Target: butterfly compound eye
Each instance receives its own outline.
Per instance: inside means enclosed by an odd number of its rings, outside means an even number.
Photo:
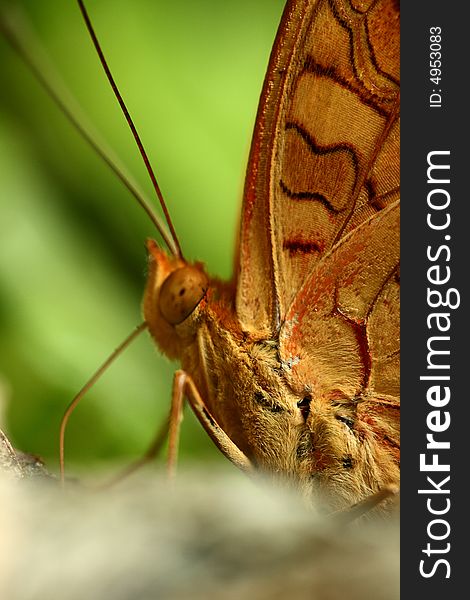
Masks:
[[[183,321],[192,313],[204,296],[208,287],[208,278],[202,271],[195,267],[190,266],[186,266],[176,270],[170,274],[163,284],[160,292],[159,303],[160,311],[167,322],[173,325],[179,324]]]

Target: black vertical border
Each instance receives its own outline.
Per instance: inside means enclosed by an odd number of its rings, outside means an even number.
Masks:
[[[402,400],[401,528],[401,596],[403,600],[421,598],[428,600],[465,597],[468,592],[467,575],[470,571],[467,564],[470,498],[466,484],[468,478],[466,460],[470,442],[470,430],[467,426],[467,406],[470,402],[469,386],[470,372],[470,332],[468,310],[470,267],[470,232],[467,225],[467,214],[470,207],[470,146],[468,138],[470,32],[469,5],[464,2],[455,3],[430,0],[423,2],[401,2],[401,105],[402,269],[401,347],[402,351],[401,393]],[[420,375],[427,374],[427,341],[431,333],[425,320],[432,310],[427,304],[427,270],[433,263],[426,256],[428,244],[435,249],[446,243],[451,251],[450,261],[444,260],[447,253],[443,250],[439,262],[443,270],[447,264],[452,272],[450,282],[441,288],[456,287],[460,293],[460,307],[454,310],[443,308],[437,309],[450,313],[451,327],[448,333],[450,356],[442,356],[442,363],[449,363],[451,398],[447,406],[440,409],[450,411],[450,428],[435,438],[450,441],[450,449],[439,451],[439,461],[450,463],[450,473],[433,473],[436,483],[450,475],[449,483],[441,486],[450,490],[450,494],[418,494],[419,489],[433,488],[426,480],[427,473],[420,472],[418,455],[426,451],[427,415],[433,408],[427,403],[426,391],[431,383],[420,381]],[[444,186],[450,192],[451,202],[448,211],[452,220],[447,231],[434,231],[427,226],[427,196],[431,188],[426,176],[428,151],[450,150],[450,158],[441,160],[450,163],[450,185]],[[446,506],[446,496],[452,502],[449,512],[441,517],[450,524],[450,535],[440,542],[430,539],[427,532],[428,523],[439,516],[429,514],[426,503],[428,497],[435,499],[435,508]],[[430,81],[430,27],[441,27],[442,76],[438,86]],[[438,558],[448,560],[450,567],[450,578],[444,562],[437,566],[433,576],[426,578],[419,573],[420,561],[425,560],[424,570],[431,573]],[[431,108],[429,99],[433,89],[441,89],[442,108]],[[450,548],[448,552],[426,555],[423,551],[429,542],[434,549]],[[431,529],[437,535],[444,534],[445,525]]]

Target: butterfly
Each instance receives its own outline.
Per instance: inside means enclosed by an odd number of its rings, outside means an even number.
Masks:
[[[288,2],[274,46],[260,102],[245,185],[238,256],[234,280],[227,283],[208,277],[202,264],[190,264],[149,242],[150,270],[143,306],[145,321],[154,340],[166,355],[180,361],[182,369],[175,374],[169,448],[176,444],[183,401],[186,397],[211,438],[229,459],[247,472],[256,469],[297,482],[307,497],[326,492],[334,506],[347,506],[399,480],[399,42],[399,15],[396,2],[385,1],[362,5],[341,1],[296,1]]]
[[[334,507],[349,506],[399,479],[399,267],[399,15],[397,3],[385,0],[369,4],[330,0],[287,2],[271,57],[259,107],[245,185],[234,279],[228,283],[209,276],[201,263],[188,263],[176,246],[171,253],[148,241],[149,272],[143,305],[145,323],[161,352],[182,364],[174,379],[170,428],[170,458],[175,461],[182,405],[186,399],[211,438],[230,460],[248,473],[257,470],[294,482],[308,498],[327,493]]]

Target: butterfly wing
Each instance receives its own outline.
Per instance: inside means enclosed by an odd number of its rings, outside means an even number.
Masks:
[[[312,401],[306,422],[312,442],[308,471],[329,473],[339,487],[358,487],[346,495],[350,502],[389,482],[398,480],[399,446],[399,4],[394,0],[299,0],[288,2],[274,46],[260,104],[247,177],[242,218],[236,308],[243,329],[279,340],[278,352],[286,382],[295,393]]]
[[[348,2],[343,0],[298,0],[288,2],[273,49],[258,112],[244,194],[237,285],[236,310],[242,327],[263,337],[275,335],[286,318],[289,307],[316,264],[348,233],[399,197],[399,10],[397,1],[389,0]]]
[[[338,242],[330,253],[319,261],[297,295],[288,312],[280,333],[280,357],[292,386],[300,392],[307,388],[314,390],[316,397],[334,400],[336,396],[347,398],[365,398],[374,395],[392,398],[398,396],[399,320],[399,203],[396,202],[364,222]]]

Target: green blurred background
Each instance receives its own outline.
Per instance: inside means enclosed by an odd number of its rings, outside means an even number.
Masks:
[[[145,215],[115,177],[77,134],[4,41],[0,39],[0,422],[19,449],[41,455],[52,469],[56,468],[59,421],[67,404],[90,375],[141,319],[140,306],[145,279],[144,239],[155,234]],[[187,258],[203,260],[212,274],[230,278],[245,168],[261,85],[284,2],[280,0],[203,0],[199,1],[115,0],[89,0],[87,5],[112,70],[150,156]],[[145,333],[111,368],[84,401],[71,420],[67,440],[67,459],[78,467],[110,460],[129,460],[141,454],[168,410],[174,365],[158,354]],[[89,41],[75,1],[20,2],[33,25],[41,44],[92,122],[146,190],[150,190],[141,161]],[[181,459],[223,461],[189,410],[182,431]]]

